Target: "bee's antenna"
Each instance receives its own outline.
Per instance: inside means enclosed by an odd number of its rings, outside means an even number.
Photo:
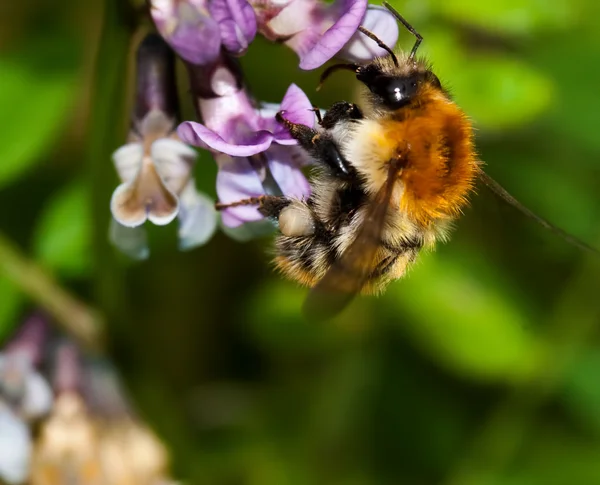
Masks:
[[[402,17],[388,2],[384,1],[383,4],[392,14],[398,20],[404,25],[406,29],[416,37],[415,43],[411,51],[408,59],[411,61],[413,60],[416,54],[418,48],[423,39],[423,37]]]
[[[389,53],[396,67],[400,66],[399,65],[397,58],[393,50],[384,43],[373,33],[362,26],[358,26],[358,30],[371,39],[376,42],[379,47],[383,49]]]
[[[358,64],[336,64],[329,67],[321,74],[319,83],[316,89],[318,91],[320,90],[323,84],[328,77],[334,72],[340,70],[348,70],[352,71],[357,72],[360,67]]]
[[[556,234],[571,244],[581,249],[600,255],[600,251],[580,240],[541,217],[536,214],[521,203],[509,193],[496,181],[482,170],[480,170],[479,175],[484,184],[489,188],[498,196],[528,217],[534,220],[547,229]]]

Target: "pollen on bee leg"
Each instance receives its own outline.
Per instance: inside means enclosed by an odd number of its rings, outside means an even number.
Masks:
[[[299,203],[293,203],[284,208],[279,215],[279,227],[282,234],[289,237],[300,236],[309,236],[313,234],[315,230],[314,220],[310,211],[306,205]]]

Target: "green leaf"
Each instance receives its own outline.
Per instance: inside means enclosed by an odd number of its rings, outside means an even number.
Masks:
[[[430,0],[430,6],[431,10],[461,24],[470,24],[478,28],[486,29],[494,32],[521,35],[548,29],[562,29],[571,25],[576,17],[576,2],[569,0],[554,0],[551,4],[537,0],[500,0],[484,2],[477,0],[456,0],[452,1],[440,0]]]
[[[23,302],[23,295],[9,279],[0,274],[0,348],[4,340],[17,324],[17,318]]]
[[[450,89],[457,103],[473,120],[476,128],[493,131],[513,129],[531,122],[548,108],[553,97],[554,85],[542,72],[519,60],[500,53],[489,52],[480,55],[466,54],[451,31],[430,34],[422,51],[432,60],[434,70],[444,85]]]
[[[600,448],[597,441],[591,440],[587,437],[578,436],[570,429],[557,425],[557,420],[555,416],[549,423],[538,425],[533,433],[533,440],[524,449],[525,459],[519,460],[520,467],[513,467],[510,472],[501,477],[497,476],[494,485],[590,485],[600,483]]]
[[[73,57],[73,47],[65,39],[58,39],[61,42],[45,41],[45,45],[39,41],[32,41],[13,56],[0,58],[0,71],[2,75],[0,94],[0,125],[3,131],[2,143],[0,147],[0,187],[9,184],[43,159],[43,155],[50,148],[69,112],[69,107],[74,97],[75,77],[77,72],[71,62],[61,66],[61,61],[56,59],[56,55],[61,56],[62,60]],[[48,57],[56,62],[53,66],[48,65]]]
[[[81,182],[75,182],[64,188],[53,197],[50,203],[43,213],[35,233],[34,244],[34,251],[38,260],[48,268],[68,276],[83,276],[89,272],[91,261],[91,241],[92,223],[90,213],[90,203],[85,185]]]
[[[534,60],[553,80],[556,85],[555,101],[546,121],[552,125],[554,137],[564,140],[561,145],[566,147],[565,151],[572,153],[573,149],[582,146],[597,152],[600,148],[600,138],[597,133],[600,122],[600,98],[598,94],[598,76],[590,76],[589,66],[595,64],[600,56],[600,38],[596,24],[591,31],[585,31],[569,37],[559,37],[543,40],[534,53]],[[592,166],[598,166],[598,157],[587,155],[585,163]],[[580,49],[583,44],[586,49]]]
[[[568,369],[565,377],[565,381],[561,397],[566,404],[568,409],[589,429],[593,429],[596,433],[600,433],[600,387],[598,384],[598,377],[600,374],[600,349],[594,349],[581,354],[575,362]]]
[[[410,318],[402,319],[403,327],[413,340],[434,359],[451,370],[472,378],[493,381],[520,381],[528,377],[535,369],[541,355],[540,343],[527,331],[527,320],[516,303],[511,302],[511,296],[502,293],[502,282],[498,279],[477,277],[476,268],[486,267],[483,261],[472,261],[472,256],[442,259],[431,254],[424,256],[422,260],[401,283],[390,288],[387,302],[396,305],[399,312],[407,314]]]

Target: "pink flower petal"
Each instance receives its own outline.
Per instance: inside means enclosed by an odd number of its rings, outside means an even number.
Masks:
[[[153,2],[150,11],[158,30],[166,41],[181,58],[193,64],[201,65],[210,63],[219,56],[221,42],[219,26],[208,14],[201,3],[189,2]]]
[[[204,148],[209,148],[216,151],[237,157],[242,157],[251,156],[265,151],[271,144],[274,136],[269,132],[263,130],[248,134],[244,137],[240,137],[242,141],[240,144],[227,142],[218,134],[202,125],[195,122],[183,122],[178,127],[177,132],[180,138],[186,143]]]
[[[308,126],[312,128],[315,123],[315,114],[312,110],[312,105],[304,92],[296,85],[292,83],[288,89],[283,99],[280,107],[281,111],[285,111],[284,118],[291,122]],[[294,145],[298,143],[291,136],[287,128],[281,124],[276,123],[273,133],[276,142],[283,145]]]
[[[246,0],[212,0],[209,7],[212,18],[219,24],[222,43],[229,52],[235,55],[240,55],[244,53],[256,35],[257,27],[256,16],[252,7]]]
[[[290,41],[290,45],[296,45],[295,49],[300,53],[300,69],[310,70],[319,67],[329,60],[339,52],[355,33],[365,14],[367,6],[367,0],[342,0],[335,4],[331,8],[332,10],[341,9],[342,13],[334,24],[329,28],[320,37],[315,38],[313,33],[309,31],[301,32]]]
[[[272,175],[281,191],[284,195],[299,199],[308,198],[311,192],[310,186],[306,178],[291,158],[288,148],[275,145],[267,151],[268,165]]]
[[[217,157],[217,162],[219,166],[219,171],[217,175],[217,194],[221,203],[231,203],[252,197],[263,196],[265,192],[258,174],[246,158],[235,158],[221,155]],[[264,218],[258,211],[256,206],[243,206],[233,207],[222,211],[222,222],[229,227],[236,227],[246,222],[255,221]]]
[[[383,7],[370,5],[362,22],[362,26],[376,35],[385,44],[393,50],[397,42],[399,33],[398,28],[398,22],[389,11]],[[376,43],[361,32],[356,32],[338,55],[354,62],[366,62],[371,60],[376,57],[381,57],[389,55],[385,50],[379,47]]]
[[[181,194],[180,199],[179,226],[178,232],[179,242],[179,248],[182,250],[188,250],[205,244],[212,236],[216,230],[217,222],[217,215],[214,206],[214,202],[205,195],[197,191],[193,180],[189,180],[188,184]]]

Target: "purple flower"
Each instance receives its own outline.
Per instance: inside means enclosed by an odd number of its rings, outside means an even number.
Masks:
[[[204,123],[183,122],[176,131],[181,141],[212,151],[218,166],[217,191],[221,205],[269,194],[281,194],[305,198],[311,189],[300,169],[307,161],[307,155],[298,148],[285,127],[276,122],[274,115],[279,110],[284,110],[289,121],[310,126],[315,124],[309,100],[297,86],[291,85],[280,106],[257,106],[244,90],[242,73],[230,56],[239,56],[245,52],[258,31],[268,39],[285,43],[299,54],[301,69],[315,69],[339,53],[357,63],[387,53],[357,30],[362,23],[390,47],[396,44],[398,29],[393,15],[383,8],[368,8],[367,0],[336,0],[332,3],[316,0],[152,0],[153,17],[161,33],[186,61],[197,112]],[[199,207],[206,201],[192,190],[183,192],[181,186],[173,187],[178,178],[165,174],[163,169],[178,167],[179,181],[184,179],[191,169],[172,159],[187,156],[185,150],[170,143],[172,154],[165,166],[158,163],[153,151],[160,142],[175,135],[163,130],[160,138],[138,129],[138,133],[153,141],[136,140],[137,147],[125,146],[115,153],[115,162],[123,183],[113,194],[113,214],[116,221],[111,229],[111,236],[125,252],[142,254],[146,245],[145,234],[139,231],[126,231],[126,227],[137,228],[147,219],[156,224],[166,224],[179,214],[191,213],[178,205],[185,200],[194,200]],[[231,228],[262,219],[256,205],[240,205],[226,208],[221,214],[224,225]],[[143,115],[150,116],[151,110],[144,106]],[[206,210],[197,216],[208,218]]]
[[[230,203],[251,197],[257,197],[268,193],[277,192],[296,197],[303,197],[309,195],[310,187],[299,167],[305,162],[303,153],[297,147],[286,128],[275,120],[275,114],[280,109],[285,111],[288,120],[310,126],[314,125],[314,114],[308,98],[297,85],[291,85],[286,93],[280,106],[266,105],[261,109],[255,107],[232,70],[227,65],[226,60],[210,74],[204,70],[190,71],[196,78],[192,85],[209,85],[213,96],[199,97],[197,101],[204,123],[184,122],[178,127],[178,134],[184,142],[213,151],[219,170],[217,181],[217,192],[221,203]],[[236,227],[244,223],[263,219],[255,206],[239,206],[226,209],[222,214],[223,223],[229,227]]]
[[[206,0],[151,0],[150,5],[150,11],[157,29],[170,46],[185,60],[194,64],[208,64],[218,57],[221,45],[219,24],[209,14]]]
[[[157,28],[165,40],[179,55],[183,60],[196,65],[209,65],[219,56],[221,45],[225,47],[230,54],[238,56],[244,54],[256,34],[257,28],[256,17],[252,6],[245,0],[166,0],[151,0],[151,14]]]
[[[295,0],[285,3],[267,2],[259,0],[255,4],[255,8],[259,13],[259,30],[267,38],[283,42],[297,52],[300,58],[300,68],[308,70],[315,69],[343,50],[345,56],[358,60],[368,60],[377,55],[384,55],[385,51],[375,45],[365,48],[364,42],[355,35],[359,26],[363,24],[377,35],[388,45],[393,47],[397,41],[398,30],[392,15],[385,9],[367,9],[367,0],[336,0],[332,5],[318,0]],[[367,38],[367,42],[374,42]]]
[[[251,5],[245,0],[212,0],[209,4],[209,10],[212,17],[219,25],[221,37],[221,42],[231,55],[241,55],[246,52],[247,48],[256,35],[257,29],[256,15]]]

